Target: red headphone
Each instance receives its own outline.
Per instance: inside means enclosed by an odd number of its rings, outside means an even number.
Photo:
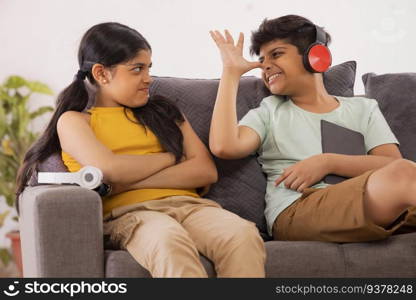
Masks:
[[[305,69],[312,73],[322,73],[328,70],[332,62],[332,58],[331,53],[329,49],[326,45],[327,43],[326,34],[319,26],[313,25],[315,29],[316,33],[316,41],[310,45],[303,55],[303,62]]]

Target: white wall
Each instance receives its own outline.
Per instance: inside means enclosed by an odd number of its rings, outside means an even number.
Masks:
[[[348,60],[354,60],[358,62],[356,93],[364,92],[360,76],[367,72],[383,73],[416,71],[416,60],[413,53],[416,47],[415,35],[411,30],[416,27],[416,0],[313,0],[293,0],[289,1],[275,0],[133,0],[118,1],[114,0],[41,0],[35,1],[25,0],[0,0],[0,81],[10,74],[19,74],[46,82],[57,92],[68,84],[77,70],[76,55],[78,44],[82,35],[90,26],[103,21],[118,21],[135,28],[147,37],[153,48],[154,74],[159,75],[204,78],[218,78],[220,71],[220,61],[218,53],[208,34],[209,29],[229,29],[235,34],[240,31],[245,33],[247,42],[245,46],[247,51],[250,31],[255,29],[265,17],[271,18],[291,13],[302,15],[325,27],[333,35],[332,51],[335,64]],[[252,74],[260,74],[254,70]]]
[[[212,29],[230,29],[233,34],[243,31],[248,42],[251,30],[256,29],[265,17],[272,18],[287,14],[299,14],[309,18],[320,26],[324,26],[333,37],[332,49],[334,65],[349,60],[356,60],[358,64],[355,94],[364,93],[360,75],[369,72],[383,73],[400,72],[416,72],[416,61],[415,56],[416,44],[414,30],[416,26],[416,0],[289,0],[193,0],[67,0],[0,0],[0,82],[11,74],[19,74],[30,79],[44,81],[57,93],[70,83],[78,68],[76,58],[77,48],[82,34],[91,26],[97,23],[107,21],[117,21],[137,29],[148,39],[153,48],[153,75],[201,78],[218,78],[221,68],[218,52],[208,33]],[[37,97],[34,106],[53,103],[53,97]],[[249,46],[246,42],[245,48],[246,54]],[[257,70],[248,74],[260,74]]]

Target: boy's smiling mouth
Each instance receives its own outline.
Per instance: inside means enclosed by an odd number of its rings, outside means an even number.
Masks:
[[[281,76],[282,72],[278,72],[274,74],[273,74],[269,76],[268,75],[267,82],[270,84],[279,77]]]

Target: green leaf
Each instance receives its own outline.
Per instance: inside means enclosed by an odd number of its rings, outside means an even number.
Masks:
[[[4,85],[7,88],[13,89],[17,89],[26,85],[27,85],[27,81],[26,80],[19,76],[10,76],[6,81]]]
[[[32,92],[44,94],[50,95],[54,95],[52,91],[47,85],[37,81],[30,81],[32,82],[27,82],[27,86]]]
[[[7,216],[7,215],[11,212],[7,210],[7,211],[4,212],[0,214],[0,226],[1,228],[4,224],[4,222]]]
[[[7,128],[6,119],[6,114],[4,109],[2,105],[0,105],[0,140],[2,140],[5,134]]]
[[[8,195],[6,198],[6,200],[7,204],[11,207],[13,207],[15,202],[15,196],[13,193],[12,195]]]
[[[29,101],[30,97],[31,94],[30,94],[23,96],[19,93],[17,91],[16,95],[18,98],[18,104],[19,106],[23,106],[24,109],[26,109],[27,103]],[[13,104],[16,105],[16,103]]]
[[[16,119],[18,126],[18,134],[19,138],[23,138],[24,134],[24,132],[26,129],[30,121],[30,115],[25,105],[21,104],[20,103],[17,107],[17,119]]]
[[[4,265],[7,266],[12,259],[12,255],[11,254],[7,248],[0,248],[0,258]]]
[[[0,196],[3,196],[1,200],[13,208],[15,202],[16,176],[25,154],[38,135],[30,126],[32,120],[48,112],[53,111],[53,107],[44,106],[39,108],[32,112],[30,112],[27,105],[34,93],[38,93],[52,95],[52,91],[47,85],[37,81],[30,81],[18,76],[10,76],[4,82],[4,84],[0,84]]]
[[[14,98],[15,97],[10,96],[7,91],[2,91],[4,90],[0,91],[0,98],[1,102],[5,102],[6,103],[10,102],[10,103],[15,101]]]
[[[32,120],[44,114],[44,113],[51,112],[54,110],[53,107],[48,106],[44,106],[37,109],[37,110],[31,113],[30,114],[30,119]]]

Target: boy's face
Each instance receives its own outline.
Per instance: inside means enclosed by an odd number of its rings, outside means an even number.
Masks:
[[[267,88],[274,94],[291,96],[296,94],[301,89],[305,82],[311,80],[312,76],[303,66],[302,56],[298,52],[297,47],[282,40],[274,40],[261,46],[259,56],[259,60],[262,64],[263,73],[262,76],[264,82]]]

